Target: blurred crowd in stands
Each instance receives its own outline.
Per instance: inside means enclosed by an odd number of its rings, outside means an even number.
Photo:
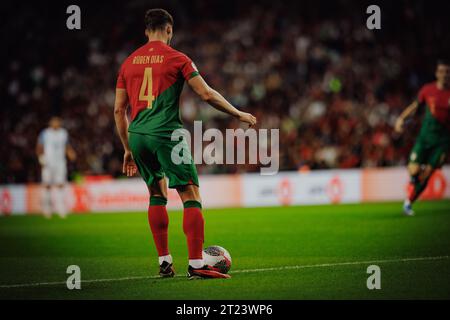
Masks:
[[[393,128],[396,117],[414,98],[422,83],[433,80],[434,63],[443,43],[449,44],[446,15],[440,20],[439,10],[428,10],[424,1],[388,1],[382,9],[382,30],[369,31],[366,27],[366,7],[357,1],[304,1],[273,4],[269,1],[256,4],[237,1],[197,1],[169,1],[162,4],[175,18],[175,33],[172,46],[190,56],[207,82],[242,110],[253,113],[258,119],[260,128],[280,128],[280,170],[376,167],[404,165],[420,124],[420,117],[410,122],[404,135],[395,135]],[[70,134],[70,142],[78,154],[76,162],[70,164],[71,174],[120,176],[123,150],[115,131],[113,112],[116,76],[119,66],[132,51],[144,43],[143,17],[148,5],[140,0],[123,3],[103,4],[82,3],[82,30],[70,31],[65,28],[65,8],[50,10],[20,7],[20,17],[6,17],[6,28],[2,28],[2,36],[6,36],[10,54],[2,53],[0,89],[2,102],[1,115],[0,183],[29,182],[38,181],[40,172],[34,149],[38,135],[52,115],[61,115]],[[206,105],[185,86],[180,107],[186,128],[192,129],[193,120],[202,120],[204,128],[239,128],[239,122]],[[255,172],[259,166],[245,165],[198,165],[199,174]],[[445,32],[447,39],[440,38]]]

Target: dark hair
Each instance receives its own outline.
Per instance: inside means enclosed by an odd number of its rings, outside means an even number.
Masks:
[[[444,59],[438,59],[437,61],[437,65],[443,65],[450,66],[450,60],[448,59],[442,58]]]
[[[173,27],[173,18],[166,10],[162,9],[151,9],[146,12],[145,17],[145,23],[146,29],[150,31],[161,30],[168,24],[172,25]]]

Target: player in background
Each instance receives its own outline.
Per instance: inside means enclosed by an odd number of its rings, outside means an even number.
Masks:
[[[408,198],[404,201],[403,210],[407,216],[415,215],[411,207],[425,189],[430,178],[435,170],[441,167],[445,163],[446,156],[450,149],[450,61],[446,60],[440,60],[437,64],[437,68],[435,74],[437,81],[424,85],[421,89],[416,100],[402,112],[396,122],[395,129],[398,133],[402,133],[404,128],[404,122],[409,116],[414,115],[419,108],[425,108],[425,114],[420,131],[415,144],[410,154],[408,168],[410,176],[410,183],[408,187]]]
[[[204,278],[229,278],[203,262],[204,224],[197,172],[190,154],[186,155],[190,160],[189,164],[173,164],[171,157],[172,148],[177,145],[179,141],[171,141],[171,135],[173,131],[182,127],[179,108],[179,99],[185,81],[201,99],[215,108],[232,116],[252,126],[256,124],[256,118],[250,114],[239,111],[228,102],[219,93],[208,86],[200,75],[193,62],[184,54],[175,50],[169,46],[173,33],[173,18],[167,11],[160,9],[148,10],[145,16],[146,34],[148,42],[133,53],[125,60],[120,69],[117,82],[114,114],[118,133],[125,150],[123,164],[123,172],[132,177],[138,169],[148,187],[150,194],[150,202],[148,212],[148,219],[159,257],[160,273],[162,277],[174,277],[173,261],[168,248],[168,234],[167,194],[166,175],[169,180],[169,188],[175,188],[182,200],[184,209],[183,220],[183,229],[187,239],[189,259],[188,274],[189,279]],[[128,123],[127,112],[128,104],[131,108],[131,124]]]
[[[68,142],[68,131],[62,127],[62,120],[58,117],[52,117],[49,122],[49,127],[45,129],[40,133],[37,144],[36,151],[41,166],[42,178],[42,205],[44,216],[50,219],[52,212],[56,212],[60,217],[65,218],[68,211],[65,204],[65,185],[67,181],[67,169],[66,156],[73,162],[76,158],[76,154],[74,150]]]

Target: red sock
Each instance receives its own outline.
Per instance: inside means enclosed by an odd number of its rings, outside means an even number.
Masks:
[[[201,209],[197,207],[188,207],[184,209],[183,224],[183,229],[186,236],[187,240],[189,259],[202,259],[202,254],[204,238],[204,220],[202,214]]]
[[[414,202],[416,198],[415,189],[415,187],[413,183],[411,181],[408,185],[407,190],[407,196],[410,201],[410,202]]]
[[[148,218],[150,226],[158,253],[159,256],[164,256],[169,254],[168,243],[168,216],[167,211],[165,205],[150,205],[148,211]]]

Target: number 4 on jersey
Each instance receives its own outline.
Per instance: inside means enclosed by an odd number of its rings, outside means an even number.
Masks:
[[[152,93],[152,68],[148,67],[149,68],[145,68],[144,73],[143,79],[140,90],[139,96],[139,100],[142,101],[146,101],[147,103],[147,108],[151,109],[152,107],[152,103],[154,99],[154,97]]]

